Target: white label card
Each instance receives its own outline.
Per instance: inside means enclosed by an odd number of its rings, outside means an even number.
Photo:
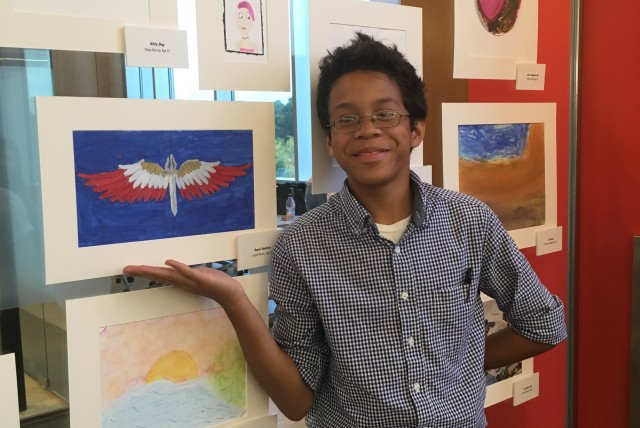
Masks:
[[[125,33],[126,59],[127,66],[142,67],[185,68],[189,67],[187,39],[187,32],[182,30],[177,30],[157,28],[125,26],[124,29]]]
[[[237,243],[238,253],[237,264],[239,270],[248,269],[269,265],[271,262],[272,248],[282,229],[275,229],[267,231],[251,233],[237,236]]]
[[[528,376],[518,380],[513,383],[513,405],[516,406],[539,396],[539,373],[535,373]]]
[[[562,251],[562,227],[556,227],[552,228],[543,230],[536,232],[536,255],[538,256],[555,252]]]
[[[517,64],[516,87],[517,90],[544,90],[546,68],[546,64],[529,64],[521,63]]]

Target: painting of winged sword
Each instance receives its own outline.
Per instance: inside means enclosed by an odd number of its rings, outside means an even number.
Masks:
[[[252,130],[204,130],[182,131],[73,131],[78,229],[78,243],[81,247],[242,230],[254,228],[255,222],[252,139]]]

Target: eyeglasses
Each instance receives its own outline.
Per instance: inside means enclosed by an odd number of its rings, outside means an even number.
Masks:
[[[408,114],[403,114],[390,110],[383,110],[370,115],[359,116],[353,115],[344,115],[340,117],[332,123],[326,126],[326,128],[334,128],[335,133],[341,134],[354,132],[360,129],[363,118],[368,118],[376,128],[390,128],[399,125],[402,117],[411,116]]]

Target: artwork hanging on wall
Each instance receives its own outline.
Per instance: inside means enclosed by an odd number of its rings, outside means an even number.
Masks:
[[[262,6],[262,0],[224,0],[223,20],[225,47],[226,52],[248,55],[265,56],[265,34],[263,24],[264,18]]]
[[[557,190],[555,140],[555,104],[445,104],[443,106],[443,186],[475,197],[486,203],[495,213],[514,239],[519,248],[535,246],[535,232],[557,226]]]
[[[246,364],[235,333],[223,309],[219,307],[189,313],[102,327],[99,333],[100,339],[101,389],[102,409],[102,427],[132,426],[141,427],[161,426],[172,420],[181,420],[181,427],[211,425],[240,417],[246,412]]]
[[[484,407],[488,407],[497,403],[513,397],[513,383],[518,380],[533,373],[533,358],[532,358],[503,367],[486,371],[485,380],[487,387]],[[503,315],[497,305],[496,301],[481,293],[484,308],[485,328],[485,336],[495,333],[507,327],[507,322],[503,319]]]
[[[422,12],[420,8],[354,0],[332,0],[324,2],[309,2],[309,16],[313,17],[309,23],[309,53],[311,82],[310,87],[312,106],[311,113],[312,143],[312,172],[314,193],[336,192],[341,188],[346,177],[344,172],[328,154],[326,144],[326,133],[317,118],[317,111],[315,105],[317,80],[319,76],[319,60],[334,48],[346,44],[358,32],[362,32],[390,45],[395,44],[416,69],[418,75],[422,77]],[[423,152],[422,144],[411,153],[411,166],[423,166]]]
[[[67,330],[71,427],[101,426],[106,427],[146,427],[169,426],[176,423],[182,427],[213,427],[220,428],[252,426],[275,427],[275,419],[269,416],[268,398],[247,369],[235,332],[223,309],[214,301],[171,287],[153,289],[71,300],[67,301]],[[267,322],[267,274],[238,276],[249,298]]]
[[[96,0],[58,0],[54,2],[43,0],[14,0],[0,2],[0,46],[7,47],[124,53],[125,49],[123,24],[142,25],[174,29],[178,26],[177,4],[175,0],[115,0],[107,2]]]
[[[289,6],[287,0],[226,0],[213,2],[205,0],[196,0],[196,15],[198,34],[198,64],[200,89],[290,92]]]
[[[7,428],[20,428],[19,406],[16,369],[15,354],[10,354],[0,355],[0,379],[3,379],[0,383],[0,427]]]
[[[76,179],[76,195],[78,226],[78,243],[80,247],[232,231],[254,229],[253,140],[251,130],[184,131],[73,131],[73,139]]]
[[[521,63],[537,63],[538,16],[538,0],[476,0],[472,2],[464,0],[455,0],[454,71],[453,78],[516,80],[516,64]]]
[[[45,244],[45,276],[47,284],[118,275],[126,264],[162,264],[169,257],[193,264],[236,258],[236,238],[238,234],[275,227],[275,156],[273,106],[268,103],[221,103],[198,101],[105,99],[63,97],[40,97],[36,100],[38,124],[43,202],[43,221]]]

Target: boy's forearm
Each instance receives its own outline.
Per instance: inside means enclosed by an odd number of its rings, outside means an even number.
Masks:
[[[497,368],[518,362],[542,353],[553,348],[553,345],[531,341],[520,335],[508,327],[488,336],[486,340],[484,368],[485,370]]]

